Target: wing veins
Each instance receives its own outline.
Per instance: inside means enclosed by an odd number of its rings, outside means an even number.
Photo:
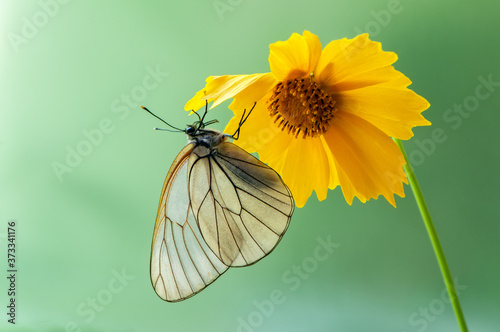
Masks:
[[[227,157],[218,153],[217,152],[217,156],[218,156],[223,160],[230,164],[253,179],[272,190],[282,195],[286,196],[286,195],[279,191],[269,186],[256,178],[244,170],[233,163],[229,160],[226,158],[230,158],[234,160],[240,160],[235,158],[229,157]],[[268,166],[265,166],[257,165],[249,162],[245,162],[247,163],[254,166],[260,167],[266,169],[273,169]],[[237,176],[244,181],[250,184],[249,182],[244,179],[240,177],[235,173],[231,170],[232,173]],[[222,166],[218,163],[219,167],[221,167]],[[262,191],[261,190],[257,188],[253,186],[260,191]]]
[[[165,290],[165,296],[167,295],[165,283],[163,277],[161,275],[161,273],[160,273],[155,284],[155,290],[156,288],[156,287],[159,281],[161,280],[162,283]]]
[[[273,233],[279,237],[281,237],[283,236],[277,233],[267,225],[264,223],[256,216],[246,209],[244,209],[247,213],[253,217],[258,221],[259,221],[259,223],[263,225]],[[246,229],[246,226],[245,227]]]
[[[258,246],[261,251],[265,254],[265,252],[260,245],[255,239],[246,226],[241,217],[241,211],[239,213],[235,213],[228,208],[224,206],[214,197],[214,201],[218,203],[222,210],[229,211],[227,212],[233,213],[239,217],[241,221],[241,223],[244,227],[247,233],[251,238],[254,243]],[[229,224],[226,216],[224,215],[227,225],[231,232],[234,241],[243,260],[248,264],[248,263],[242,252],[240,247]],[[234,188],[237,188],[241,190],[241,188],[237,187],[221,166],[214,158],[212,158],[219,167],[229,181],[230,181]],[[241,206],[241,200],[237,190],[234,190],[237,196],[240,203],[241,210],[249,212]],[[220,189],[216,181],[215,185],[220,194],[221,193]],[[213,171],[210,163],[211,159],[209,159],[209,163],[211,168],[211,177]],[[269,228],[268,226],[264,224],[259,220],[259,222]],[[223,197],[222,193],[220,196]],[[212,196],[214,196],[213,194],[212,192]]]
[[[270,207],[277,211],[285,216],[289,216],[281,211],[265,201],[243,189],[234,184],[234,183],[231,178],[231,177],[228,176],[226,172],[217,161],[214,157],[213,159],[216,164],[217,164],[224,174],[234,187],[246,193],[254,198],[259,201],[260,201]],[[253,186],[256,189],[268,196],[274,198],[274,197],[269,195],[261,190]],[[278,199],[276,199],[276,200],[284,204],[288,204]],[[240,197],[236,191],[236,194],[238,195],[238,199]],[[248,184],[252,185],[251,183],[247,182]],[[286,197],[290,198],[290,195]],[[236,175],[233,171],[232,173]],[[244,210],[248,212],[245,208]],[[241,199],[240,202],[241,204]],[[243,210],[243,205],[242,208]]]
[[[197,211],[195,218],[198,228],[201,234],[201,229],[199,223],[199,215],[201,208],[205,202],[210,193],[215,202],[215,199],[211,190],[211,170],[210,168],[209,189],[200,203],[200,207]],[[194,167],[197,162],[203,158],[209,157],[211,155],[200,156],[194,152],[193,152],[198,158],[193,162],[189,170],[188,179],[188,184],[192,182],[191,181],[191,175]],[[216,214],[214,209],[215,220],[217,233],[217,241],[218,245],[219,257],[221,257],[220,247],[220,238],[218,228],[218,222]],[[200,246],[203,251],[205,255],[216,272],[220,275],[217,269],[214,265],[201,245]],[[199,245],[200,244],[199,239],[195,236],[196,239]],[[191,204],[189,204],[189,208],[192,209]],[[224,262],[220,261],[225,265],[228,266]],[[211,165],[209,161],[209,166],[211,169]],[[188,192],[190,187],[189,185],[188,185]],[[189,226],[192,231],[191,225]],[[194,235],[194,230],[193,233]],[[190,198],[190,194],[189,195]]]
[[[166,215],[164,216],[163,225],[164,229],[162,243],[160,247],[159,256],[159,263],[158,261],[159,269],[159,274],[158,278],[161,278],[162,283],[165,290],[165,296],[167,299],[167,288],[164,281],[162,274],[161,263],[163,261],[162,258],[162,247],[164,246],[167,253],[167,258],[170,265],[170,261],[168,257],[168,252],[165,238],[166,230],[166,226],[167,220]],[[172,269],[171,265],[170,266]]]
[[[255,199],[260,201],[268,206],[272,208],[278,212],[286,216],[290,217],[290,215],[286,214],[280,210],[276,208],[270,204],[260,199],[254,195],[240,188],[237,189],[239,189],[246,193],[250,196],[254,197]],[[286,202],[282,202],[283,204],[287,204]],[[248,212],[246,209],[244,210]]]
[[[258,191],[271,198],[275,200],[284,204],[287,204],[287,202],[270,195],[257,187],[250,182],[247,181],[243,178],[239,176],[230,169],[228,168],[229,171],[237,177]],[[227,161],[229,163],[239,170],[263,185],[272,190],[282,195],[283,196],[290,198],[290,197],[271,187],[257,179],[237,166]],[[219,167],[230,181],[233,185],[234,187],[239,189],[249,194],[247,191],[234,184],[234,183],[223,168],[218,162],[215,158],[213,158],[214,162],[216,162]],[[253,195],[251,196],[253,196],[259,200],[263,202],[265,202]],[[224,160],[226,159],[220,158]]]
[[[212,183],[212,167],[209,158],[208,166],[209,164],[209,179],[207,195],[208,197],[208,193],[211,193],[212,198],[214,202],[214,217],[216,230],[218,249],[219,255],[222,259],[221,247],[219,229],[218,225],[219,225],[217,216],[217,212],[215,206],[215,202],[218,202],[215,198],[211,189]],[[201,208],[202,204],[200,204]],[[200,227],[200,231],[201,233],[201,229]]]
[[[238,244],[238,242],[229,223],[225,214],[223,212],[223,219],[225,220],[228,227],[231,233],[233,239],[240,254],[246,263],[248,263],[244,256]],[[233,187],[237,187],[234,184],[214,158],[210,158],[208,163],[210,168],[210,180],[212,180],[213,172],[212,165],[210,161],[213,159],[233,186]],[[214,202],[217,202],[221,209],[232,212],[232,211],[225,207],[225,201],[223,205],[217,200],[213,194],[212,185],[212,181],[210,181],[209,187],[209,191],[211,191]],[[223,197],[216,181],[215,180],[215,185],[220,195],[223,200]],[[222,257],[220,250],[221,247],[220,242],[220,238],[218,235],[219,251],[220,257]],[[238,200],[241,202],[238,195]],[[217,235],[218,233],[218,226],[217,228]],[[241,215],[234,213],[239,216]],[[216,209],[213,210],[216,212]]]
[[[212,158],[214,162],[218,165],[221,170],[226,176],[228,180],[232,183],[234,187],[244,192],[258,200],[277,211],[282,214],[286,216],[290,216],[271,205],[265,201],[259,198],[247,191],[235,185],[231,178],[222,167],[215,158]],[[284,204],[287,204],[287,202],[282,201],[271,196],[257,188],[250,183],[246,181],[245,182],[251,185],[256,189],[268,196],[275,199],[280,202]],[[237,174],[231,171],[234,175],[238,176]],[[287,195],[281,194],[289,198],[290,198],[290,196],[286,196]],[[246,209],[244,210],[248,212]],[[249,173],[244,172],[247,174]],[[241,204],[241,199],[240,202]]]
[[[241,213],[239,216],[241,220],[241,222],[244,227],[246,231],[254,242],[265,255],[266,253],[261,246],[255,239],[254,237],[248,229],[247,227],[241,218]],[[259,219],[254,216],[254,218],[269,229],[279,237],[279,235],[277,234],[272,230],[265,224],[259,220]],[[248,213],[253,216],[252,214],[245,209],[241,209],[248,212],[246,213]]]
[[[164,233],[164,238],[166,250],[167,256],[171,271],[172,271],[173,279],[175,285],[179,295],[181,295],[175,275],[171,259],[168,248],[166,243],[165,236],[167,234],[166,229]],[[167,220],[169,220],[172,226],[172,222],[167,217]],[[173,237],[173,229],[172,231],[172,239]],[[165,222],[165,226],[166,228],[166,224]],[[174,245],[175,247],[175,243],[174,241]]]
[[[200,243],[197,237],[194,233],[188,220],[189,216],[189,212],[191,209],[191,204],[189,204],[188,207],[186,217],[186,222],[184,226],[182,226],[182,234],[184,242],[185,243],[186,243],[185,232],[184,232],[186,224],[188,226],[197,242],[199,246],[202,250],[206,257],[214,268],[217,271],[208,257],[200,244]],[[186,251],[198,275],[202,281],[206,288],[207,285],[204,280],[201,274],[192,257],[188,247],[186,246],[185,245]],[[191,290],[193,290],[192,286],[190,284]],[[188,281],[189,283],[189,278]]]
[[[255,239],[246,226],[241,217],[241,210],[239,213],[235,213],[228,208],[223,206],[217,201],[223,210],[229,211],[229,212],[233,213],[239,217],[240,217],[242,225],[243,225],[246,231],[257,245],[261,251],[265,254],[265,252],[260,245]],[[263,225],[271,231],[278,236],[280,235],[275,232],[259,219],[242,206],[241,205],[241,200],[238,191],[236,190],[235,192],[238,197],[242,212],[243,210],[245,211],[251,215]],[[233,185],[234,187],[243,191],[243,190],[235,185],[220,166],[219,164],[219,166],[229,180]],[[238,245],[238,248],[244,259],[246,263],[247,262],[242,253]],[[220,189],[218,187],[217,182],[216,184],[217,188],[220,193]]]
[[[195,235],[194,234],[194,232],[190,224],[188,224],[189,227],[193,233],[194,236],[195,237],[197,242],[202,250],[205,256],[210,263],[211,265],[214,269],[219,275],[220,277],[220,274],[215,266],[211,260],[208,256],[205,250],[201,245],[201,244],[197,236]],[[204,278],[201,278],[204,283],[206,285],[207,285],[203,279]],[[201,277],[201,273],[200,276]],[[190,256],[191,258],[191,255]]]
[[[174,243],[174,247],[177,254],[178,259],[179,257],[179,262],[182,268],[182,271],[186,279],[191,290],[191,292],[194,292],[190,281],[186,273],[185,268],[185,264],[183,264],[181,257],[179,253],[179,248],[178,250],[177,242],[174,236],[173,223],[171,223],[172,238]],[[183,235],[183,240],[184,238],[184,228],[185,227],[181,226],[181,230]]]
[[[235,160],[258,167],[266,169],[270,167],[266,165],[261,165],[250,162],[246,160],[241,159],[232,157],[216,152],[217,156],[221,157],[220,158],[225,160],[230,163],[234,165],[233,163],[232,163],[228,160],[227,159]]]
[[[244,256],[239,245],[238,246],[238,241],[237,241],[232,229],[230,226],[226,216],[224,214],[224,218],[223,219],[225,220],[228,227],[231,233],[233,239],[238,249],[238,251],[245,262],[246,264],[247,262],[247,261]],[[220,203],[219,201],[215,200],[215,198],[214,197],[214,201],[216,201],[221,208],[223,211],[224,209],[224,208]],[[229,209],[225,209],[226,211],[230,211]],[[220,249],[220,244],[219,246],[219,251]]]

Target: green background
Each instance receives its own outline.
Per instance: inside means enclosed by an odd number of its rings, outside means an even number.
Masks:
[[[458,331],[453,312],[442,293],[444,286],[431,246],[409,187],[405,186],[406,198],[397,198],[397,209],[382,199],[347,205],[339,188],[329,192],[326,200],[319,203],[314,195],[303,209],[296,209],[289,230],[276,250],[264,260],[248,268],[232,269],[195,298],[176,304],[163,302],[155,295],[149,280],[150,245],[161,187],[169,166],[186,141],[184,135],[151,130],[162,124],[137,107],[142,103],[178,127],[193,121],[182,108],[209,75],[268,72],[268,44],[306,29],[318,35],[323,44],[366,31],[386,49],[400,55],[395,67],[413,80],[411,88],[430,101],[431,107],[424,114],[434,125],[414,130],[415,137],[405,144],[422,187],[453,274],[457,279],[462,306],[471,331],[494,331],[499,329],[500,232],[498,198],[500,157],[498,137],[500,86],[481,86],[481,78],[500,82],[499,2],[409,0],[331,1],[80,1],[36,1],[2,1],[0,5],[1,24],[0,215],[1,296],[0,329],[23,331],[360,331]],[[17,220],[17,326],[7,323],[6,237],[8,220]],[[58,179],[52,164],[66,162],[68,151],[79,147],[88,153]],[[323,262],[313,258],[319,239],[329,239],[339,245]],[[213,127],[221,130],[233,114],[223,106],[209,115],[221,121]],[[153,80],[142,82],[151,70],[166,73]],[[303,266],[303,279],[293,279],[294,266]],[[94,130],[102,124],[107,131],[100,140]],[[95,133],[93,145],[84,133]],[[466,111],[453,113],[454,104]],[[279,302],[270,304],[279,292]],[[128,279],[115,277],[124,273]]]

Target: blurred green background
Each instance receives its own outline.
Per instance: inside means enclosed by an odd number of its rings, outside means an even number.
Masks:
[[[367,32],[386,49],[400,55],[395,67],[413,80],[411,88],[432,103],[425,115],[434,125],[414,130],[415,137],[405,144],[427,200],[458,288],[463,309],[471,331],[498,331],[500,327],[500,253],[499,158],[500,44],[498,16],[499,1],[372,0],[368,1],[245,1],[241,0],[171,1],[79,1],[75,0],[5,1],[0,2],[1,27],[0,210],[1,301],[0,330],[26,331],[458,331],[452,309],[443,293],[444,286],[430,243],[409,187],[405,186],[406,198],[397,198],[397,209],[382,199],[348,205],[337,187],[322,203],[312,196],[305,208],[297,209],[284,239],[271,255],[252,267],[230,270],[202,293],[182,303],[172,304],[159,300],[149,282],[150,245],[161,187],[169,166],[186,141],[185,135],[153,131],[162,124],[138,108],[142,103],[178,127],[193,121],[182,108],[209,75],[268,72],[268,44],[306,29],[318,35],[322,43]],[[17,220],[17,325],[7,324],[7,221]],[[330,241],[339,245],[321,262],[313,257],[320,241]],[[222,130],[233,113],[222,106],[210,115],[221,122],[213,127]],[[85,151],[83,156],[75,157],[71,150]],[[55,172],[54,166],[71,163]],[[442,139],[433,139],[438,129]]]

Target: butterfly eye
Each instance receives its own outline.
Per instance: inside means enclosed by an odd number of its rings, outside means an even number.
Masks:
[[[195,133],[196,129],[194,126],[190,125],[186,128],[186,134],[191,135]]]

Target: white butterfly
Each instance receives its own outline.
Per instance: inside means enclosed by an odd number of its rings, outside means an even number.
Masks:
[[[182,301],[198,293],[214,281],[230,267],[241,267],[253,264],[269,254],[278,244],[288,227],[294,208],[294,201],[290,190],[274,170],[228,140],[238,138],[241,127],[252,111],[251,109],[246,118],[244,113],[236,132],[232,136],[204,127],[217,121],[203,122],[207,109],[202,117],[184,130],[173,127],[159,118],[163,122],[177,130],[185,132],[189,141],[175,159],[167,175],[162,191],[153,235],[150,270],[153,288],[161,299],[171,302]],[[146,108],[142,108],[158,118]]]

